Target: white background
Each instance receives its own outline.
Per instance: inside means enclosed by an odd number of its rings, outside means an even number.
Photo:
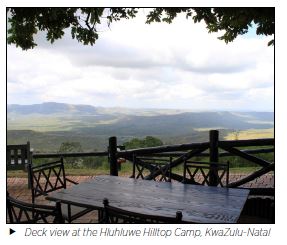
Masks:
[[[286,116],[287,112],[286,107],[286,63],[285,59],[286,55],[286,26],[287,20],[286,5],[286,1],[280,0],[269,1],[251,0],[206,1],[202,0],[198,1],[193,1],[189,0],[183,1],[132,1],[100,1],[96,0],[84,1],[63,1],[59,0],[41,1],[14,1],[2,0],[0,4],[1,28],[0,42],[1,52],[1,66],[0,113],[1,117],[0,148],[0,155],[1,159],[0,170],[0,179],[1,183],[0,194],[1,198],[0,219],[1,224],[0,235],[1,244],[45,244],[69,242],[71,244],[79,244],[80,242],[90,244],[107,244],[108,241],[119,244],[141,244],[162,242],[170,244],[179,243],[198,243],[202,244],[211,242],[231,244],[253,244],[259,242],[262,244],[269,244],[277,241],[280,245],[286,238],[286,216],[287,172],[286,150],[287,148],[286,140],[287,134],[286,129],[287,125],[286,120]],[[10,225],[6,224],[5,198],[6,174],[5,166],[6,138],[6,38],[6,7],[27,6],[72,6],[103,6],[107,7],[114,6],[133,6],[136,2],[139,7],[145,6],[149,7],[166,6],[200,6],[217,7],[221,6],[252,7],[266,6],[270,7],[274,6],[276,11],[275,79],[275,114],[276,170],[275,182],[276,188],[276,224],[264,226],[249,226],[252,227],[272,227],[272,233],[270,238],[208,238],[197,240],[184,238],[176,240],[154,239],[139,239],[141,240],[115,238],[100,240],[94,238],[84,239],[73,239],[73,241],[65,239],[30,238],[28,239],[23,236],[26,225]],[[11,236],[8,235],[9,226],[17,231]],[[76,229],[77,225],[68,226],[68,225],[60,226],[61,227]],[[247,225],[232,225],[231,228],[241,228]],[[216,225],[217,228],[224,227],[228,227],[221,225]],[[198,225],[203,229],[204,225]],[[44,226],[32,226],[40,228]],[[97,5],[92,4],[97,2]]]

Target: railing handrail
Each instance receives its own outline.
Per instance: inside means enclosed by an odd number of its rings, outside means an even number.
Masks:
[[[186,154],[186,152],[161,152],[163,153],[158,153],[148,154],[149,157],[178,157],[184,154]],[[261,149],[257,149],[243,150],[241,151],[247,153],[252,154],[269,153],[273,152],[276,150],[273,148],[263,148]],[[225,152],[219,152],[219,157],[235,156],[232,153],[224,151]],[[204,153],[199,153],[198,156],[203,157],[208,157],[209,155],[209,153],[203,152]],[[142,156],[145,156],[143,153]],[[139,156],[141,156],[140,154]]]
[[[118,157],[124,157],[128,155],[136,154],[139,155],[143,155],[147,154],[151,156],[169,157],[170,156],[179,156],[186,153],[184,150],[191,150],[209,144],[209,142],[205,142],[201,143],[196,143],[176,145],[168,145],[156,147],[150,147],[133,149],[117,152]],[[37,159],[40,158],[45,158],[68,157],[86,157],[93,156],[91,157],[102,156],[108,156],[108,151],[101,151],[99,152],[84,152],[62,153],[33,153],[33,158]],[[246,146],[263,146],[274,145],[274,138],[263,138],[265,139],[240,140],[218,141],[219,145],[228,145],[233,147]],[[253,154],[266,153],[274,152],[274,148],[266,148],[262,149],[258,149],[242,150],[242,152]],[[230,156],[234,156],[234,154],[225,151],[223,152],[219,152],[219,157]],[[198,156],[207,157],[209,156],[209,153],[203,153],[198,154]]]
[[[127,150],[118,152],[118,154],[121,158],[122,157],[126,155],[141,154],[150,154],[166,152],[182,151],[187,150],[191,150],[201,148],[205,148],[203,147],[209,146],[209,142],[205,142],[201,143],[193,143],[189,144],[173,145],[168,145],[153,147],[140,148]]]
[[[125,158],[130,161],[133,161],[134,156],[140,156],[171,157],[169,165],[163,168],[172,168],[193,157],[200,156],[209,157],[209,162],[218,162],[219,157],[230,156],[238,156],[261,166],[261,168],[248,176],[235,182],[228,184],[232,187],[237,187],[250,181],[254,180],[254,179],[275,169],[275,163],[267,161],[256,156],[254,154],[275,152],[275,139],[273,138],[242,140],[219,140],[219,135],[217,130],[211,130],[209,136],[209,141],[207,142],[186,144],[174,145],[168,145],[125,150],[119,151],[117,144],[116,137],[111,137],[109,140],[109,146],[107,151],[95,152],[50,153],[34,153],[32,158],[42,158],[71,157],[98,157],[103,156],[108,157],[110,168],[110,175],[118,175],[118,165],[117,158]],[[251,146],[268,146],[261,149],[243,149],[237,147],[249,147]],[[148,179],[152,179],[159,175],[160,171],[155,172],[146,177]],[[212,177],[210,179],[210,183],[216,184]],[[179,182],[182,177],[178,175],[179,176],[175,176]],[[216,170],[214,170],[212,174],[216,177]],[[172,159],[173,155],[176,159]]]
[[[33,153],[33,158],[37,159],[42,158],[49,158],[66,157],[89,157],[104,156],[108,156],[108,151],[103,151],[101,152],[82,152],[64,153]]]
[[[239,140],[224,140],[218,141],[219,147],[222,146],[226,146],[226,145],[230,147],[238,147],[245,146],[243,147],[252,146],[259,146],[274,145],[275,143],[275,139],[273,138],[263,138],[261,139],[257,139]]]

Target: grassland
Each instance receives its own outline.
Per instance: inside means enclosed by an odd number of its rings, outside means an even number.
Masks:
[[[30,117],[22,117],[16,120],[8,120],[8,130],[32,130],[38,132],[49,132],[54,131],[52,132],[63,131],[70,131],[75,128],[84,127],[92,127],[103,124],[111,124],[117,121],[114,119],[109,119],[103,120],[99,118],[95,117],[76,117],[78,116],[72,117],[68,116],[64,117],[58,116],[32,116]]]
[[[270,128],[268,129],[254,129],[242,130],[228,133],[225,137],[226,140],[240,140],[251,139],[270,138],[274,138],[274,128]]]

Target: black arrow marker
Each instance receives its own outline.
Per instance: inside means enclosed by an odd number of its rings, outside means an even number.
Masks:
[[[15,231],[16,233],[16,231],[10,228],[9,231],[9,235],[13,234]]]

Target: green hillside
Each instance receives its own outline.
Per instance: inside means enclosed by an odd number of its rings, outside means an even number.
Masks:
[[[117,136],[119,145],[133,138],[143,138],[147,136],[154,136],[160,139],[165,144],[175,144],[208,141],[208,131],[211,129],[220,129],[220,135],[223,139],[225,136],[232,137],[234,132],[251,130],[255,130],[256,134],[260,136],[260,131],[264,131],[268,132],[274,128],[274,112],[197,112],[178,110],[111,108],[105,108],[95,107],[88,105],[74,105],[53,102],[34,105],[7,105],[7,136],[8,144],[15,144],[30,141],[33,148],[37,151],[46,152],[57,151],[62,142],[80,142],[84,151],[99,150],[106,150],[109,136]]]

